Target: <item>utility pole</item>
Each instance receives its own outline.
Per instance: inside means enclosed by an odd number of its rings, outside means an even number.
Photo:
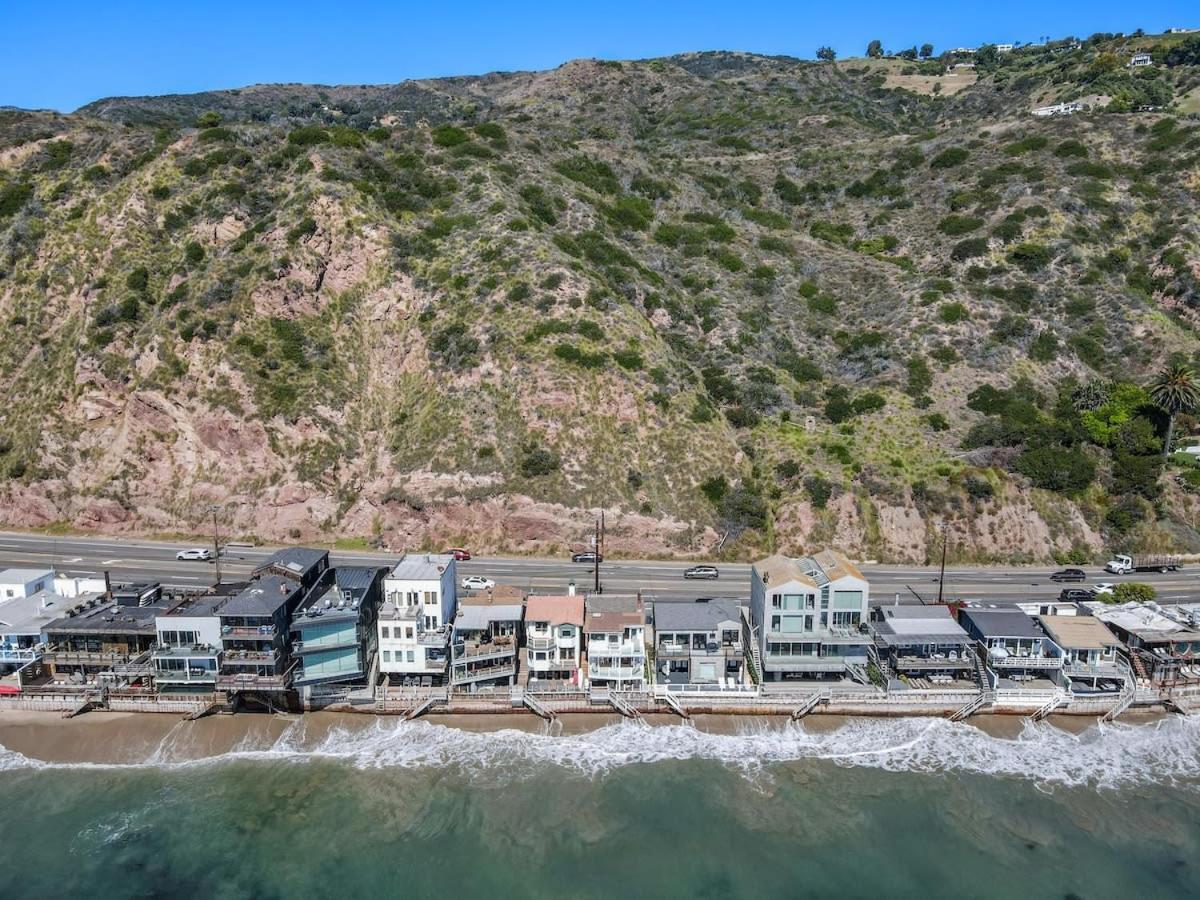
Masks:
[[[600,580],[600,562],[602,555],[604,532],[604,512],[602,510],[595,523],[595,534],[593,543],[594,547],[594,590],[597,594],[602,592]]]
[[[214,553],[216,582],[219,586],[221,582],[221,561],[218,528],[217,513],[220,508],[218,504],[213,504],[209,508],[212,515],[213,531]]]
[[[943,604],[944,584],[948,534],[944,522],[939,529],[942,534],[943,540],[940,569],[938,599],[938,605]]]

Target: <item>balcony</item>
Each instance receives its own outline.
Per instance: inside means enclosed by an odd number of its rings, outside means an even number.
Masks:
[[[509,658],[515,656],[517,649],[515,639],[505,636],[486,643],[475,641],[470,641],[452,645],[454,661],[469,659],[490,659]]]
[[[154,648],[152,656],[155,660],[176,658],[177,659],[215,658],[220,656],[222,652],[219,648],[207,645],[193,645],[177,646],[159,645]]]
[[[273,625],[261,625],[259,626],[221,626],[222,639],[228,639],[273,640],[277,632]]]
[[[641,640],[634,642],[623,642],[619,644],[614,644],[606,642],[588,642],[588,652],[590,656],[605,656],[609,657],[626,656],[642,656],[645,652],[645,643]]]
[[[793,671],[823,673],[833,673],[845,671],[847,665],[866,661],[864,657],[826,656],[796,656],[774,655],[768,654],[763,659],[764,668],[769,671]]]
[[[579,668],[579,663],[573,656],[566,659],[547,659],[539,660],[527,657],[527,662],[528,666],[531,671],[572,671]]]
[[[644,678],[644,668],[640,666],[607,666],[589,665],[588,675],[590,679],[626,681],[640,680]]]
[[[535,636],[527,634],[526,641],[526,645],[528,649],[537,650],[551,650],[557,648],[557,639],[553,636]]]
[[[288,686],[289,676],[283,675],[228,674],[218,674],[216,681],[216,689],[230,691],[252,690],[273,691],[286,690]]]
[[[710,645],[700,648],[684,644],[659,644],[656,649],[656,657],[666,659],[680,659],[694,657],[743,657],[743,650],[741,644],[727,645]]]
[[[249,665],[274,665],[279,661],[281,654],[277,649],[265,650],[249,650],[231,649],[225,651],[223,655],[223,664],[236,666]]]
[[[50,650],[43,654],[42,661],[47,664],[54,665],[104,666],[111,667],[130,658],[126,654],[111,652],[75,651],[71,650]]]
[[[211,685],[215,683],[218,673],[213,669],[189,667],[184,669],[156,669],[154,675],[156,684],[182,684],[198,683]]]
[[[0,663],[4,663],[27,662],[35,660],[42,656],[42,651],[38,649],[33,648],[0,647]]]
[[[515,675],[516,669],[515,663],[511,662],[497,665],[471,668],[454,667],[451,674],[451,681],[453,685],[465,684],[489,679],[507,677]]]
[[[418,645],[428,647],[443,647],[447,645],[449,637],[449,630],[445,628],[435,630],[417,632],[416,641]]]
[[[995,669],[1002,670],[1027,669],[1054,670],[1063,668],[1063,661],[1061,657],[1032,656],[994,656],[989,652],[987,665]]]

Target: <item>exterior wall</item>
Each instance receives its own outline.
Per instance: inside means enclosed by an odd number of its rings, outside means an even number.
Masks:
[[[586,635],[588,652],[588,679],[592,685],[614,687],[620,689],[639,689],[644,686],[646,657],[644,640],[645,632],[644,627],[640,626],[619,633],[590,633]]]
[[[26,597],[43,590],[54,590],[54,572],[47,570],[35,577],[16,581],[0,581],[0,601]]]
[[[526,645],[524,649],[524,662],[531,679],[545,679],[548,673],[564,673],[567,680],[578,679],[582,638],[582,628],[571,624],[561,624],[552,627],[549,622],[526,622]]]
[[[381,616],[376,623],[380,671],[387,674],[444,675],[451,622],[457,607],[456,564],[451,560],[437,580],[397,579],[387,575],[383,582],[383,601],[403,608],[411,602],[417,609],[416,618]],[[420,640],[419,634],[435,632],[444,628],[446,638],[435,645]],[[437,659],[440,649],[441,665],[437,665]]]

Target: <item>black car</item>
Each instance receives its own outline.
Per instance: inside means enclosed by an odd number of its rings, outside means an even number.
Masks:
[[[688,568],[684,571],[683,576],[686,579],[717,579],[719,576],[719,571],[715,566],[707,565],[699,565]]]
[[[1059,600],[1066,602],[1076,602],[1089,601],[1095,599],[1095,593],[1087,589],[1073,588],[1075,589],[1065,589],[1060,592]]]
[[[1082,582],[1086,580],[1086,574],[1083,570],[1075,568],[1067,568],[1054,573],[1050,576],[1050,580],[1054,582]]]
[[[573,563],[596,563],[603,562],[603,556],[593,551],[585,551],[573,554],[571,558]]]

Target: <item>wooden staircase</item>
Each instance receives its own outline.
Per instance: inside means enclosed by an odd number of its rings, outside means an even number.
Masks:
[[[1127,710],[1132,704],[1136,696],[1136,686],[1131,682],[1127,682],[1126,687],[1122,692],[1117,703],[1100,718],[1100,722],[1112,722]]]
[[[631,705],[627,703],[610,690],[607,698],[610,705],[625,718],[636,719],[641,719],[641,714]]]
[[[1044,719],[1067,702],[1068,697],[1064,694],[1057,694],[1040,707],[1030,718],[1032,721],[1036,722]]]
[[[529,692],[523,691],[521,697],[523,705],[540,717],[549,722],[554,721],[557,717],[555,713],[531,695]]]
[[[990,706],[994,701],[994,694],[989,690],[983,690],[980,694],[950,715],[949,720],[955,722],[963,721],[981,710],[986,706]]]
[[[800,720],[815,710],[817,706],[828,703],[830,699],[828,691],[820,691],[810,696],[796,709],[792,712],[791,717],[793,721]]]
[[[690,715],[675,696],[670,693],[669,690],[659,696],[666,704],[669,708],[683,719],[690,720]]]

